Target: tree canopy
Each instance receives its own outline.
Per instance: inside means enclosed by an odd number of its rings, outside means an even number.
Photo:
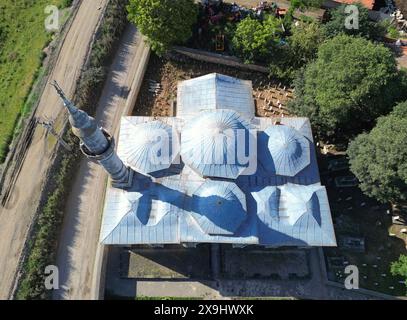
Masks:
[[[291,8],[296,9],[304,9],[312,7],[319,8],[323,4],[324,0],[291,0],[290,2]]]
[[[247,63],[251,63],[255,60],[268,60],[272,54],[273,49],[277,46],[280,41],[283,32],[280,21],[273,16],[267,15],[263,21],[248,16],[238,24],[232,40],[232,46],[237,55],[243,59]]]
[[[396,61],[391,51],[382,45],[375,44],[363,38],[344,35],[340,35],[323,43],[319,48],[316,61],[310,63],[298,77],[294,83],[296,92],[296,97],[289,105],[292,112],[298,115],[309,117],[318,133],[323,136],[332,136],[339,131],[343,137],[351,137],[364,129],[368,129],[372,127],[376,118],[381,115],[388,113],[397,102],[405,99],[406,92],[401,86],[400,74],[397,69]]]
[[[397,275],[401,276],[405,278],[405,283],[407,287],[407,255],[400,255],[399,260],[391,264],[391,271],[392,275],[397,276]]]
[[[320,45],[324,40],[324,35],[318,23],[313,22],[311,23],[301,23],[291,28],[291,34],[287,39],[287,45],[281,46],[277,52],[275,59],[272,60],[269,66],[271,75],[272,75],[290,82],[294,79],[296,72],[302,67],[316,58],[317,51]]]
[[[386,32],[386,28],[382,24],[371,21],[369,17],[369,10],[360,3],[356,3],[358,10],[358,28],[348,28],[346,22],[349,18],[353,12],[347,11],[348,5],[344,4],[332,10],[330,19],[324,26],[325,32],[328,37],[333,37],[341,33],[349,35],[361,36],[372,40],[375,39],[379,39],[384,36]],[[351,20],[350,20],[352,22],[356,22]]]
[[[196,22],[198,14],[198,9],[193,0],[179,0],[175,1],[171,0],[131,0],[127,8],[129,20],[137,25],[143,35],[148,37],[152,50],[158,54],[162,54],[174,44],[186,42],[192,35],[192,27]]]
[[[350,144],[348,149],[348,153],[350,160],[351,170],[359,180],[362,191],[369,196],[373,197],[382,202],[395,202],[407,200],[407,150],[406,146],[407,136],[407,102],[398,104],[390,114],[379,118],[376,125],[369,134],[364,133],[356,137]]]

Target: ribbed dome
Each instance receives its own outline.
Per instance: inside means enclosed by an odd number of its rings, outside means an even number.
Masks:
[[[193,195],[191,210],[195,219],[203,231],[208,234],[219,235],[232,235],[247,217],[246,212],[246,197],[236,184],[229,182],[207,180]]]
[[[289,176],[294,176],[310,164],[310,148],[309,141],[295,129],[282,125],[275,125],[267,128],[264,132],[266,139],[262,139],[263,142],[260,147],[262,151],[259,154],[259,158],[264,167],[268,170],[278,175]],[[268,153],[263,150],[268,148]]]
[[[174,133],[172,127],[160,121],[153,121],[132,126],[132,130],[128,136],[128,140],[123,151],[123,159],[130,167],[136,171],[146,174],[166,169],[170,167],[174,159],[179,154],[179,140],[175,130]]]
[[[181,155],[184,162],[186,164],[203,176],[219,177],[226,178],[235,179],[247,168],[249,164],[239,162],[238,154],[245,156],[249,154],[250,124],[237,113],[230,110],[216,110],[214,111],[203,111],[195,118],[186,124],[181,134]]]

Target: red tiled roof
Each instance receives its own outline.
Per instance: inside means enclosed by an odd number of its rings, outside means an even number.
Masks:
[[[335,1],[340,3],[351,4],[360,2],[361,3],[367,8],[371,10],[372,10],[374,5],[376,1],[377,0],[335,0]]]

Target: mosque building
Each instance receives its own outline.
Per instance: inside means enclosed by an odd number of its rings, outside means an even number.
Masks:
[[[75,107],[57,87],[67,109],[74,132],[81,139],[81,149],[86,156],[100,163],[110,175],[111,183],[107,186],[100,236],[101,244],[119,246],[181,244],[190,248],[202,243],[225,243],[240,247],[248,245],[259,245],[267,247],[308,247],[337,246],[326,188],[321,185],[311,127],[308,119],[295,117],[273,118],[256,117],[251,82],[217,74],[209,74],[204,76],[180,82],[178,87],[175,117],[152,117],[130,116],[121,118],[120,131],[116,152],[114,139],[105,131],[97,126],[94,119]]]

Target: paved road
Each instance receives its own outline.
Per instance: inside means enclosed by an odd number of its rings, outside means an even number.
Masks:
[[[101,167],[84,158],[81,162],[79,170],[74,182],[73,189],[68,199],[57,259],[57,264],[59,268],[61,289],[54,292],[53,299],[94,299],[93,286],[98,277],[95,265],[95,256],[100,247],[98,243],[105,188],[107,181],[107,176]],[[113,64],[100,101],[97,110],[96,118],[106,130],[117,135],[118,127],[121,117],[125,111],[128,91],[136,75],[139,64],[148,49],[134,26],[129,25],[126,30],[121,44]]]
[[[45,138],[43,129],[37,127],[33,143],[27,151],[26,157],[11,195],[12,200],[10,205],[6,208],[0,207],[0,299],[7,299],[12,289],[18,265],[29,228],[39,201],[41,185],[48,169],[52,152],[49,148],[49,143]],[[68,32],[50,79],[57,80],[69,96],[74,91],[74,87],[80,73],[90,43],[102,11],[97,8],[106,6],[107,0],[83,0],[75,17],[73,24]],[[44,116],[55,118],[62,113],[62,105],[57,95],[48,85],[41,97],[36,115],[40,117]]]

